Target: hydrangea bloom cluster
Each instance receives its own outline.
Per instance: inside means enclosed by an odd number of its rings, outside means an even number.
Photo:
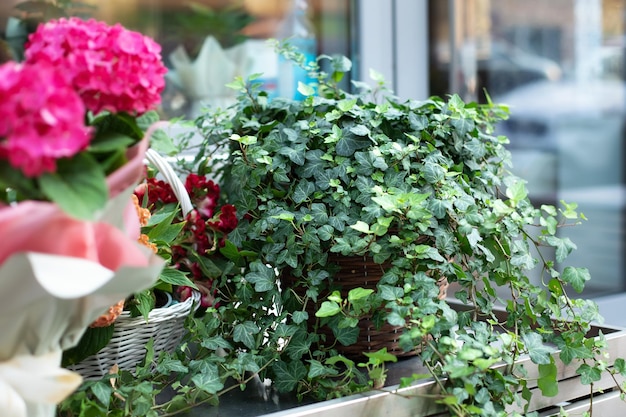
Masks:
[[[54,172],[56,168],[56,159],[70,157],[86,148],[91,138],[91,129],[84,125],[85,108],[80,98],[59,71],[47,65],[18,64],[12,61],[0,66],[0,159],[6,159],[14,167],[19,168],[27,177],[35,177],[47,172]]]
[[[182,271],[188,272],[191,278],[196,284],[201,293],[201,306],[206,308],[212,306],[214,302],[215,289],[213,285],[214,276],[207,276],[206,269],[202,264],[208,259],[220,256],[218,249],[223,246],[227,235],[235,229],[238,223],[235,206],[228,204],[222,205],[217,211],[220,192],[219,185],[203,176],[192,173],[185,178],[185,187],[190,197],[194,209],[190,211],[183,220],[182,216],[176,220],[186,222],[180,235],[171,245],[172,265]],[[170,184],[152,177],[134,191],[140,201],[144,201],[147,192],[147,206],[153,213],[166,204],[177,203],[177,199]],[[184,300],[191,295],[191,289],[187,287],[180,287],[179,296]]]
[[[166,69],[161,60],[160,46],[150,38],[124,28],[119,24],[111,26],[95,20],[85,21],[74,17],[53,20],[40,25],[27,41],[24,64],[9,62],[0,67],[0,164],[3,160],[28,177],[37,177],[48,172],[56,172],[57,160],[74,156],[87,148],[95,131],[85,124],[87,110],[96,114],[104,110],[114,113],[124,112],[135,116],[154,109],[160,103]]]
[[[96,114],[104,110],[116,113],[123,112],[138,115],[154,108],[160,103],[166,69],[161,60],[161,47],[154,40],[139,33],[125,29],[119,24],[111,26],[93,19],[85,21],[75,17],[52,20],[39,26],[35,33],[30,36],[25,51],[26,62],[39,63],[46,62],[61,66],[82,98],[87,108]]]

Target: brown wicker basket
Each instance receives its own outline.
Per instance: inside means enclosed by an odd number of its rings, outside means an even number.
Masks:
[[[334,334],[328,326],[322,326],[316,330],[319,334],[324,336],[326,341],[323,345],[328,346],[333,344],[339,353],[349,358],[363,358],[363,352],[374,352],[384,348],[390,353],[398,357],[414,356],[419,352],[415,351],[406,352],[400,347],[399,340],[404,328],[397,326],[393,326],[387,323],[378,328],[369,316],[359,320],[358,326],[360,330],[358,339],[356,343],[348,346],[344,346],[338,343],[334,344]],[[376,289],[378,283],[381,279],[388,265],[375,263],[371,258],[362,256],[351,256],[329,255],[328,262],[337,265],[339,269],[333,276],[333,287],[338,287],[343,298],[347,297],[349,291],[355,288]],[[297,279],[288,274],[283,273],[281,279],[282,285],[290,288],[300,295],[304,295],[305,289],[296,285]],[[309,318],[309,326],[311,329],[316,319],[315,314],[320,305],[309,301],[306,308]],[[445,298],[447,294],[448,282],[444,277],[437,282],[440,289],[439,299]],[[322,303],[328,294],[321,294],[317,302]]]

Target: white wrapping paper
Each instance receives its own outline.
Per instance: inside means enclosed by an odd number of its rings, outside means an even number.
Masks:
[[[137,243],[138,225],[137,215],[130,199],[131,186],[111,199],[97,222],[85,222],[70,218],[51,203],[30,201],[7,207],[0,207],[0,416],[4,417],[53,417],[58,403],[74,391],[83,380],[79,375],[59,367],[62,351],[77,344],[86,328],[110,306],[134,293],[153,286],[165,262],[149,249]]]
[[[232,104],[235,98],[235,92],[225,85],[232,82],[236,76],[247,76],[252,66],[253,54],[249,44],[245,42],[225,50],[213,36],[209,36],[204,41],[197,58],[193,60],[189,57],[184,47],[180,46],[173,51],[168,57],[174,69],[166,73],[166,78],[179,88],[192,102],[191,118],[197,116],[202,106],[207,105],[224,108]]]

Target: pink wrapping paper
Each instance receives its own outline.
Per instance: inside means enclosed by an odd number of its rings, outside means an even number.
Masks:
[[[54,204],[47,202],[27,201],[9,206],[0,206],[0,335],[0,407],[3,417],[53,417],[56,404],[75,389],[81,381],[80,376],[58,367],[62,351],[76,344],[89,324],[111,305],[132,294],[152,286],[163,268],[163,260],[137,242],[140,226],[130,195],[141,177],[148,138],[129,151],[129,162],[108,177],[110,200],[95,222],[86,222],[69,217]],[[41,387],[33,398],[30,388]]]

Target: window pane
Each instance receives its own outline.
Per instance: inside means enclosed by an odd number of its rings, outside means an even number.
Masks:
[[[288,15],[298,5],[306,5],[306,20],[315,39],[313,54],[342,54],[350,57],[350,0],[208,0],[181,1],[177,0],[82,0],[77,2],[65,0],[3,0],[0,4],[0,32],[13,48],[0,50],[14,58],[21,59],[21,48],[28,32],[33,30],[37,22],[65,15],[76,15],[95,18],[112,24],[117,23],[151,36],[161,44],[163,58],[169,69],[162,110],[165,116],[194,116],[205,103],[224,106],[232,102],[234,92],[223,86],[238,76],[246,77],[254,73],[264,73],[265,89],[272,91],[277,89],[279,76],[278,58],[267,42],[267,38],[280,38],[293,35],[287,29]]]
[[[617,0],[473,0],[444,2],[430,0],[431,27],[431,93],[459,92],[469,99],[485,100],[483,89],[497,102],[510,105],[511,118],[500,125],[500,133],[509,136],[515,172],[529,182],[529,191],[535,203],[578,202],[580,210],[589,218],[581,227],[563,229],[562,235],[570,237],[578,247],[568,263],[589,268],[593,278],[587,289],[590,294],[608,293],[624,289],[623,271],[624,237],[624,106],[626,99],[624,87],[625,17],[624,2]]]

